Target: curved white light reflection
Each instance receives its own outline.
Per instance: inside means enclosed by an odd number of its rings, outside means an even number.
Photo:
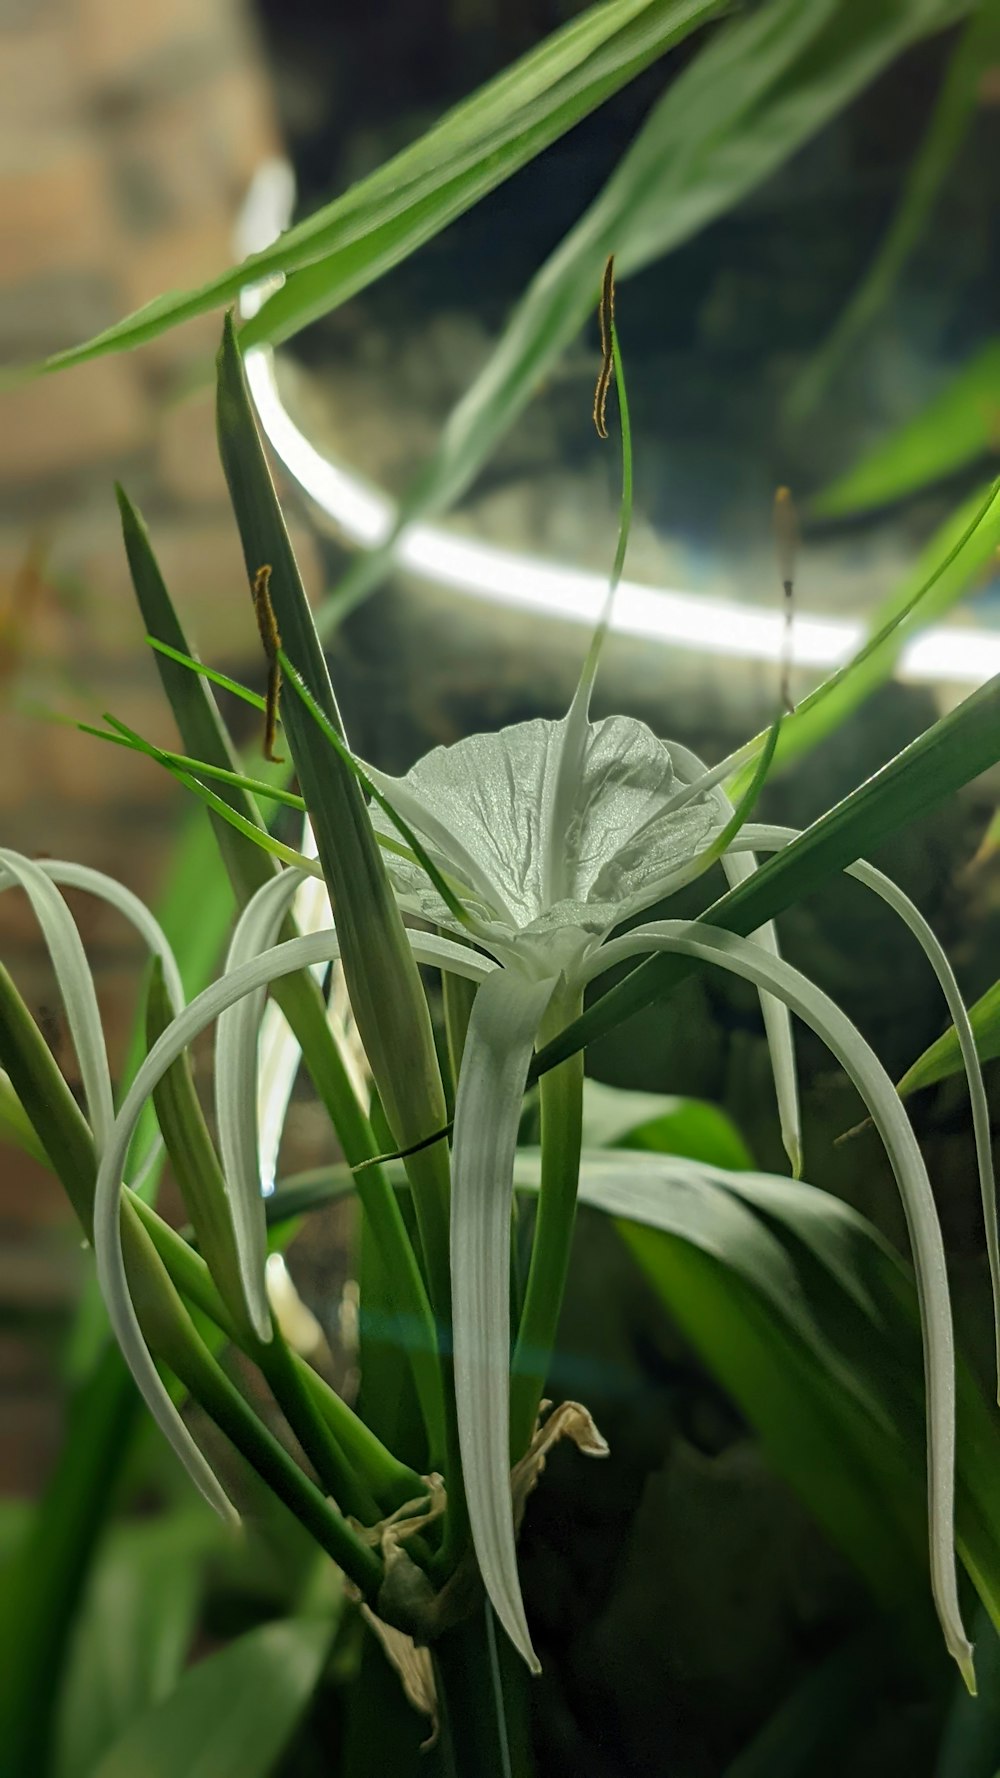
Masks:
[[[590,625],[596,621],[607,588],[606,576],[549,564],[536,558],[456,535],[437,525],[417,523],[403,533],[395,550],[400,566],[424,579],[491,602]],[[725,657],[779,662],[784,644],[784,614],[713,596],[621,582],[611,624],[616,633]],[[246,354],[247,377],[263,429],[277,457],[308,497],[353,543],[370,550],[389,536],[396,512],[392,499],[316,449],[292,420],[280,397],[270,351],[259,347]],[[934,627],[926,630],[906,646],[897,665],[897,676],[911,680],[979,685],[1000,671],[1000,633],[979,628]],[[293,185],[287,162],[262,166],[248,196],[239,228],[239,248],[245,254],[274,240],[290,214]],[[793,658],[798,667],[833,668],[848,659],[864,637],[863,623],[795,611]],[[267,291],[259,286],[242,294],[243,313],[255,313]]]

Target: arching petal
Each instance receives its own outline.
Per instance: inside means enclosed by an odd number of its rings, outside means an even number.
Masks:
[[[111,1129],[100,1163],[95,1189],[93,1236],[98,1279],[116,1338],[148,1408],[202,1494],[225,1517],[232,1517],[231,1504],[166,1391],[145,1343],[130,1296],[123,1258],[120,1223],[121,1173],[137,1121],[155,1086],[180,1055],[208,1026],[245,997],[260,992],[275,980],[340,956],[336,932],[329,930],[292,939],[252,958],[214,982],[184,1008],[161,1035],[141,1065]],[[417,960],[480,977],[491,967],[464,946],[452,945],[424,933],[409,935]]]
[[[897,1182],[909,1232],[920,1305],[927,1403],[930,1564],[932,1591],[947,1645],[971,1690],[974,1686],[971,1646],[965,1632],[958,1599],[954,1549],[954,1473],[955,1449],[954,1348],[945,1254],[935,1203],[920,1151],[902,1103],[876,1056],[844,1013],[822,991],[782,959],[772,957],[753,942],[705,924],[666,922],[648,924],[605,946],[588,969],[588,977],[624,958],[652,951],[673,951],[715,964],[781,997],[826,1043],[858,1089],[884,1142]]]
[[[463,1476],[473,1541],[486,1592],[508,1636],[533,1671],[540,1669],[526,1622],[518,1578],[510,1483],[509,1370],[510,1362],[509,1275],[514,1153],[525,1079],[538,1028],[555,986],[555,978],[535,982],[516,970],[499,970],[483,984],[474,1000],[458,1084],[452,1162],[451,1252],[455,1387]]]
[[[760,993],[760,1005],[771,1062],[783,1145],[795,1177],[800,1177],[802,1170],[802,1128],[791,1021],[787,1008],[771,994]],[[672,741],[668,744],[678,777],[689,784],[696,784],[706,776],[707,769],[699,757],[681,744]],[[730,886],[735,886],[753,874],[758,866],[751,850],[729,849],[719,860]],[[750,936],[774,956],[780,955],[775,922],[769,922]],[[706,792],[727,820],[733,812],[733,805],[721,783],[716,783]]]
[[[113,1096],[104,1034],[92,976],[77,926],[62,896],[41,865],[9,849],[0,849],[0,889],[18,884],[28,896],[46,944],[66,1012],[67,1021],[78,1061],[88,1115],[99,1154],[107,1142],[114,1118]]]
[[[875,893],[897,913],[917,940],[938,980],[955,1029],[963,1061],[970,1098],[980,1191],[993,1298],[997,1380],[1000,1385],[1000,1245],[989,1109],[975,1038],[967,1008],[945,951],[919,909],[889,877],[861,859],[847,868],[847,873]],[[776,850],[798,837],[798,829],[762,826],[754,829],[754,844],[761,850]]]
[[[215,1045],[215,1102],[221,1159],[229,1201],[244,1299],[254,1332],[264,1341],[271,1339],[271,1321],[265,1285],[266,1225],[262,1194],[258,1131],[258,1045],[266,998],[266,986],[239,1001],[219,1017]],[[247,903],[234,931],[226,961],[226,973],[272,947],[293,900],[306,878],[300,871],[286,870],[269,880]],[[283,1069],[276,1085],[287,1079],[288,1069]]]

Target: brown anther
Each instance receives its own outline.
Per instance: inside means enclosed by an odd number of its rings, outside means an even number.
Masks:
[[[281,676],[278,654],[282,644],[270,597],[269,586],[272,569],[270,564],[264,564],[258,570],[252,585],[252,598],[261,642],[269,667],[266,691],[265,730],[263,750],[265,759],[272,763],[283,763],[283,757],[275,754],[274,749],[279,712]]]
[[[614,283],[614,256],[609,254],[604,271],[598,314],[601,342],[602,361],[595,389],[593,412],[593,420],[599,437],[605,440],[608,436],[606,417],[607,396],[614,370],[614,350],[613,333],[615,288]]]

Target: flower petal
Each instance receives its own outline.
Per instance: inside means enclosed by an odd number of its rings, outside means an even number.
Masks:
[[[712,830],[714,805],[695,799],[678,812],[669,813],[677,786],[669,750],[641,721],[619,715],[583,725],[577,705],[561,723],[537,719],[432,750],[401,780],[370,774],[407,820],[434,847],[439,865],[467,883],[481,914],[499,920],[511,932],[531,925],[576,926],[599,933],[655,898],[658,885],[695,855]],[[420,873],[391,855],[386,866],[407,893],[420,892]],[[448,925],[447,915],[424,881],[424,913],[438,924]],[[557,868],[553,834],[562,837]]]
[[[330,930],[294,938],[253,957],[215,981],[179,1013],[157,1041],[141,1065],[112,1126],[99,1166],[94,1202],[94,1245],[98,1279],[116,1338],[149,1409],[202,1494],[225,1517],[232,1517],[231,1505],[172,1402],[146,1346],[130,1295],[123,1259],[120,1222],[122,1168],[138,1120],[154,1087],[192,1041],[210,1024],[248,995],[258,994],[274,980],[312,966],[337,960],[340,953],[336,932]],[[411,940],[418,961],[472,969],[473,953],[460,946],[445,946],[430,935],[414,934]],[[454,964],[449,954],[453,950],[460,953]]]
[[[783,1145],[795,1177],[800,1177],[802,1170],[802,1142],[801,1119],[791,1023],[787,1008],[772,995],[761,993],[760,1004],[771,1061]],[[757,871],[757,863],[751,851],[729,849],[720,861],[730,887],[740,883]],[[698,756],[677,742],[671,741],[669,745],[678,776],[689,784],[695,784],[705,776],[707,769]],[[776,957],[780,954],[775,923],[770,921],[750,936]],[[707,792],[728,821],[734,805],[721,784],[714,784]]]
[[[486,1591],[508,1636],[533,1671],[540,1669],[526,1622],[518,1578],[510,1483],[509,1375],[510,1360],[509,1269],[514,1153],[526,1074],[539,1025],[555,986],[555,978],[533,982],[516,970],[500,970],[482,985],[473,1003],[458,1085],[452,1163],[451,1253],[455,1388],[463,1475],[473,1542]]]
[[[160,924],[139,897],[112,877],[93,868],[68,861],[44,859],[38,861],[38,867],[55,884],[82,890],[104,901],[128,920],[144,940],[151,953],[161,961],[167,995],[175,1012],[184,1006],[186,999],[178,965],[172,948]]]
[[[945,1253],[934,1198],[917,1142],[903,1106],[886,1072],[853,1024],[828,996],[782,959],[772,957],[751,941],[701,923],[666,922],[648,924],[605,946],[588,971],[589,976],[627,957],[654,950],[674,951],[714,963],[781,997],[826,1043],[856,1085],[883,1140],[898,1185],[910,1238],[920,1305],[927,1401],[930,1564],[932,1590],[947,1646],[970,1688],[974,1690],[971,1646],[965,1633],[958,1599],[954,1547],[955,1400],[954,1349]]]
[[[892,880],[862,859],[847,868],[847,873],[875,893],[895,911],[916,938],[938,980],[952,1020],[962,1056],[970,1097],[977,1164],[993,1299],[997,1379],[1000,1383],[1000,1245],[989,1109],[974,1032],[965,1003],[946,953],[926,920],[914,904]],[[798,829],[779,827],[754,828],[754,843],[761,850],[776,850],[798,837]]]
[[[113,1096],[103,1029],[91,972],[77,926],[64,900],[41,865],[9,849],[0,849],[0,889],[18,884],[28,896],[48,949],[77,1057],[88,1114],[99,1154],[107,1141],[114,1118]]]
[[[244,1298],[252,1326],[261,1340],[271,1339],[271,1321],[265,1284],[266,1232],[258,1138],[258,1045],[266,998],[266,987],[244,998],[218,1018],[215,1049],[215,1101],[221,1159],[229,1201]],[[291,903],[306,879],[302,872],[287,870],[269,880],[250,898],[236,926],[226,960],[226,973],[272,947]]]

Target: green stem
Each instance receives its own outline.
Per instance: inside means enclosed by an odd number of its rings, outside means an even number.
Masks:
[[[169,1225],[137,1199],[132,1202],[177,1289],[224,1333],[261,1370],[280,1401],[275,1382],[279,1369],[294,1380],[287,1386],[297,1400],[306,1394],[312,1406],[296,1411],[296,1419],[285,1409],[290,1424],[301,1439],[298,1423],[300,1412],[318,1415],[342,1449],[346,1451],[366,1493],[370,1492],[381,1508],[393,1509],[424,1491],[417,1473],[398,1460],[331,1387],[300,1356],[284,1346],[284,1357],[274,1360],[274,1342],[263,1344],[230,1316],[220,1298],[205,1263]],[[345,1510],[355,1511],[333,1487],[332,1491]],[[355,1514],[371,1523],[380,1516],[377,1511],[370,1520],[364,1511]]]
[[[295,976],[273,983],[272,991],[298,1041],[313,1084],[330,1117],[349,1165],[359,1169],[355,1175],[358,1196],[395,1296],[394,1306],[409,1331],[406,1348],[431,1451],[440,1457],[445,1447],[445,1387],[438,1355],[438,1339],[433,1308],[396,1195],[382,1166],[367,1165],[380,1151],[369,1119],[361,1108],[328,1022],[319,989],[310,976]]]
[[[292,1510],[365,1591],[372,1584],[372,1561],[380,1572],[381,1566],[253,1413],[202,1344],[150,1235],[155,1228],[167,1250],[178,1260],[183,1286],[192,1287],[192,1299],[239,1342],[240,1331],[222,1304],[206,1267],[150,1208],[126,1190],[122,1206],[123,1242],[131,1260],[130,1283],[145,1338]],[[0,1063],[6,1067],[22,1105],[43,1143],[86,1233],[90,1236],[96,1163],[92,1133],[8,973],[0,965]],[[362,1425],[336,1397],[341,1423]],[[300,1372],[312,1388],[321,1381],[303,1365]],[[362,1427],[369,1450],[372,1436]]]
[[[311,1535],[367,1597],[375,1597],[382,1579],[382,1562],[370,1547],[365,1545],[315,1484],[307,1478],[283,1445],[268,1431],[200,1339],[131,1200],[123,1202],[122,1230],[130,1287],[143,1334],[152,1349]]]
[[[569,1264],[576,1209],[582,1128],[583,1056],[580,1051],[542,1077],[540,1084],[542,1153],[540,1190],[525,1299],[512,1362],[511,1393],[511,1461],[521,1458],[532,1436],[554,1346]],[[540,1031],[540,1044],[548,1043],[569,1022],[580,1014],[581,996],[555,996]]]
[[[532,1769],[527,1693],[527,1671],[502,1634],[495,1633],[490,1606],[484,1599],[472,1615],[436,1642],[432,1649],[441,1716],[441,1769],[447,1778],[527,1778]]]

